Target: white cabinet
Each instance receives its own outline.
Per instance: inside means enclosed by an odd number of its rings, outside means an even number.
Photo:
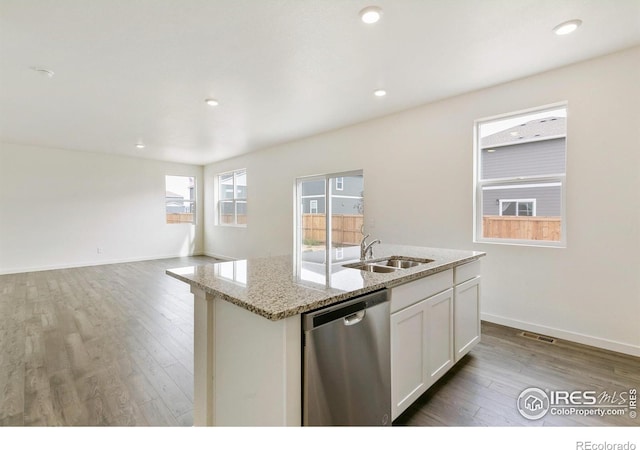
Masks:
[[[454,307],[454,326],[455,360],[456,362],[469,352],[480,340],[480,278],[479,276],[455,286],[454,291],[455,302]]]
[[[392,418],[393,420],[421,395],[453,365],[453,289],[449,289],[418,302],[391,315],[391,373],[392,395]]]
[[[480,341],[480,262],[474,261],[391,289],[391,374],[392,396],[392,420],[397,417]]]
[[[453,366],[454,362],[454,355],[453,351],[454,345],[454,294],[453,289],[448,289],[447,291],[429,298],[425,301],[427,308],[427,332],[428,364],[429,386],[433,384]]]
[[[454,267],[454,336],[455,362],[459,361],[466,354],[480,341],[481,330],[480,311],[480,280],[481,271],[480,260]]]
[[[391,315],[391,355],[392,419],[394,419],[421,395],[427,389],[429,381],[428,368],[427,332],[426,328],[427,318],[427,311],[426,300],[415,304]]]
[[[452,287],[454,283],[454,269],[450,269],[400,285],[391,289],[390,312],[393,313],[427,298]]]

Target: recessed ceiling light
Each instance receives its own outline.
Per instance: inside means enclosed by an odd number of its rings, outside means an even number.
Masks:
[[[219,101],[215,99],[211,98],[207,98],[209,99],[205,99],[205,103],[210,106],[217,106],[219,105]]]
[[[46,68],[40,67],[31,67],[30,69],[41,75],[51,78],[53,77],[55,73],[51,70]]]
[[[386,90],[382,89],[378,89],[373,92],[374,96],[379,97],[383,97],[387,94]]]
[[[377,22],[381,19],[382,13],[381,7],[374,6],[370,6],[361,10],[359,14],[362,21],[367,24],[373,24]]]
[[[554,33],[558,35],[566,35],[571,33],[577,29],[582,23],[582,21],[578,19],[574,19],[576,20],[571,20],[560,24],[553,28]]]
[[[145,145],[141,143],[137,143],[139,144],[136,144],[136,148],[139,149],[144,149],[145,147]]]

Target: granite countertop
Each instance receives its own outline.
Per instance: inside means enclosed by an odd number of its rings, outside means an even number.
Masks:
[[[366,293],[395,286],[475,260],[486,254],[482,252],[382,244],[375,247],[375,260],[386,257],[399,256],[434,260],[429,263],[389,273],[368,272],[342,266],[357,260],[338,261],[328,268],[324,263],[309,261],[296,264],[292,255],[224,262],[166,270],[167,274],[207,293],[219,296],[228,301],[271,320],[279,320],[335,303]]]

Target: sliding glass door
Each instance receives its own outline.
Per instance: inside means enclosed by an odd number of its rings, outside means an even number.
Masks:
[[[332,270],[330,266],[359,258],[359,244],[363,236],[364,218],[364,179],[362,171],[349,172],[302,178],[297,179],[296,244],[297,261],[321,265],[328,271]]]

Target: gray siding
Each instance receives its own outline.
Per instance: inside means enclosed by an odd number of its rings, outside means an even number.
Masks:
[[[362,203],[362,199],[334,197],[332,199],[332,207],[334,214],[343,214],[352,215],[361,213]],[[318,209],[317,214],[325,214],[325,196],[321,197],[305,198],[302,199],[302,212],[306,214],[311,212],[311,200],[317,200]]]
[[[482,149],[481,173],[482,179],[506,178],[511,177],[545,175],[565,173],[565,138],[518,144],[495,148],[495,152],[487,152],[488,148]]]
[[[302,213],[305,214],[311,213],[311,201],[317,201],[317,213],[315,210],[314,213],[321,214],[325,214],[325,196],[320,196],[322,197],[304,198],[302,200]]]
[[[363,181],[363,177],[343,177],[343,189],[339,190],[336,188],[337,184],[337,180],[333,178],[332,189],[332,195],[357,196],[362,196],[364,190]]]
[[[362,211],[363,200],[361,197],[363,194],[363,176],[356,176],[354,177],[343,177],[343,190],[336,190],[336,178],[331,178],[332,188],[332,208],[334,214],[360,214]],[[311,210],[310,205],[313,200],[317,201],[319,215],[325,213],[325,180],[314,180],[312,181],[304,181],[302,184],[302,213],[310,213]],[[350,197],[359,197],[357,198],[342,198],[343,196]]]
[[[304,181],[302,184],[302,191],[301,193],[302,197],[313,195],[324,195],[325,191],[325,180],[314,180],[312,181]]]
[[[343,177],[343,189],[341,190],[336,189],[336,179],[332,179],[332,195],[357,196],[363,196],[363,177]],[[302,185],[302,195],[303,197],[311,195],[323,195],[325,190],[325,184],[324,180],[315,180],[311,181],[304,181]]]
[[[362,199],[346,198],[332,197],[332,207],[334,214],[341,214],[354,215],[362,213]]]
[[[247,203],[244,201],[237,201],[234,206],[234,201],[223,201],[221,204],[221,213],[226,215],[227,214],[231,215],[235,214],[235,208],[237,208],[237,214],[242,215],[247,213]]]
[[[499,206],[499,200],[536,199],[536,216],[561,216],[561,186],[545,186],[543,187],[529,187],[509,189],[499,189],[483,190],[483,215],[500,215]]]

